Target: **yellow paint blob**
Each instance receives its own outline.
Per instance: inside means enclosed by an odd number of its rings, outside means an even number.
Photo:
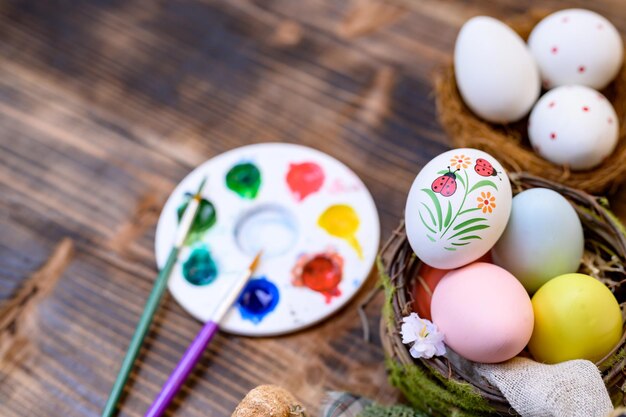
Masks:
[[[359,227],[360,221],[358,216],[354,209],[348,205],[338,204],[327,208],[318,219],[318,225],[331,235],[345,240],[351,245],[358,254],[359,258],[363,258],[362,248],[355,235]]]

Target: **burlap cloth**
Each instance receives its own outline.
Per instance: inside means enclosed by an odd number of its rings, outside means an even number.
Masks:
[[[613,411],[613,406],[598,369],[592,362],[585,360],[574,360],[552,365],[541,364],[529,359],[517,357],[509,361],[498,364],[477,364],[477,372],[500,390],[517,413],[524,417],[604,417]]]

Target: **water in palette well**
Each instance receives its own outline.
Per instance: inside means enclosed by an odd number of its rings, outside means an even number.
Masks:
[[[298,230],[295,218],[290,211],[278,205],[269,204],[257,207],[244,214],[238,221],[234,231],[237,244],[240,250],[250,256],[256,255],[259,251],[263,251],[263,257],[273,257],[282,255],[295,246],[298,236]]]

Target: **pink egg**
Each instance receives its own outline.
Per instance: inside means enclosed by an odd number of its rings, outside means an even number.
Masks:
[[[465,267],[449,272],[437,285],[432,298],[431,310],[433,321],[445,335],[445,344],[462,356],[475,362],[490,363],[502,362],[514,357],[522,351],[529,341],[533,331],[534,319],[531,301],[527,292],[518,280],[506,270],[495,265],[481,262],[476,262]]]
[[[434,268],[426,264],[422,264],[418,271],[413,292],[414,304],[413,306],[415,311],[421,318],[425,318],[432,321],[431,312],[431,304],[433,291],[444,276],[452,270],[438,269]],[[483,262],[492,263],[492,257],[491,252],[488,252],[475,262]]]

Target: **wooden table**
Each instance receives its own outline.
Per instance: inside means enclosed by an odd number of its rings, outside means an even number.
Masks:
[[[156,220],[166,198],[179,180],[198,164],[226,150],[245,144],[273,141],[293,142],[315,147],[342,160],[362,177],[374,196],[380,212],[384,237],[389,234],[402,214],[407,189],[422,165],[449,145],[437,121],[432,95],[431,74],[450,58],[458,28],[472,15],[488,14],[503,18],[534,5],[551,7],[586,6],[586,1],[556,2],[411,0],[404,2],[309,0],[242,1],[33,1],[0,3],[0,300],[0,415],[6,417],[99,416],[136,322],[156,274],[153,246]],[[248,390],[261,383],[280,383],[294,392],[315,415],[327,390],[351,390],[390,404],[399,398],[387,382],[377,328],[380,299],[368,308],[374,334],[372,344],[363,343],[356,307],[376,281],[373,275],[366,289],[336,316],[313,328],[287,337],[256,339],[218,335],[168,415],[185,416],[228,416]],[[200,325],[166,295],[122,405],[122,416],[141,416]],[[621,0],[602,0],[592,5],[626,33],[626,11]],[[613,197],[613,208],[626,219],[626,192]]]

